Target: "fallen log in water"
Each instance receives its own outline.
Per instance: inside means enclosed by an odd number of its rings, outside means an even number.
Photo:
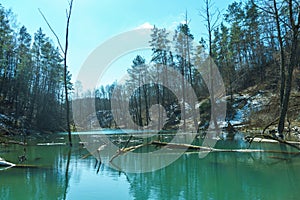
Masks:
[[[189,144],[169,143],[157,141],[153,141],[151,142],[146,144],[142,144],[118,150],[116,154],[110,159],[111,163],[115,158],[128,152],[131,152],[142,147],[149,145],[162,146],[166,148],[173,149],[182,149],[191,150],[184,153],[188,154],[194,153],[209,152],[214,152],[231,153],[229,152],[236,153],[266,153],[281,154],[296,155],[300,155],[300,152],[279,151],[275,150],[254,149],[220,149],[202,146],[191,145]]]
[[[16,165],[1,158],[0,159],[0,167],[12,167],[16,166]]]
[[[12,167],[17,168],[41,168],[41,166],[36,165],[32,165],[20,164],[16,164],[16,165]]]
[[[201,146],[192,145],[188,144],[171,143],[162,142],[158,141],[153,141],[149,144],[159,146],[166,146],[168,148],[180,149],[197,150],[212,151],[213,149],[213,148]]]
[[[8,166],[0,165],[0,170],[6,170],[12,168],[22,168],[24,169],[35,168],[33,169],[37,168],[35,169],[40,168],[48,168],[46,167],[42,167],[37,165],[33,165],[17,164],[13,164],[12,162],[12,165],[6,165]]]
[[[265,152],[265,150],[259,149],[218,149],[210,147],[200,146],[193,145],[187,144],[169,143],[162,142],[156,141],[154,141],[149,144],[160,146],[165,146],[166,148],[175,149],[181,149],[194,150],[204,152],[202,151],[217,152],[242,152],[246,153],[255,152]]]
[[[264,139],[260,137],[255,137],[254,139],[253,137],[253,142],[264,143],[280,143],[280,141],[272,139]],[[290,144],[300,145],[300,142],[294,141],[285,141]]]
[[[67,144],[65,143],[58,143],[52,142],[50,143],[38,143],[37,146],[64,146]]]
[[[13,167],[14,168],[39,168],[42,166],[35,165],[19,164],[15,164],[7,161],[2,158],[0,158],[0,167],[2,167],[2,170],[8,169]]]
[[[254,149],[218,149],[209,147],[192,145],[186,144],[168,143],[156,141],[154,141],[149,144],[161,146],[165,146],[168,148],[175,148],[173,149],[180,148],[184,148],[190,150],[204,151],[215,152],[229,152],[248,153],[253,153],[258,152],[271,153],[290,154],[299,154],[300,156],[300,152],[296,152],[280,151],[272,150]]]
[[[251,146],[252,142],[260,142],[279,143],[287,145],[296,149],[299,151],[300,151],[300,143],[298,142],[288,141],[278,138],[272,136],[268,134],[263,134],[265,135],[259,134],[258,135],[250,136],[245,137],[246,141],[247,139],[249,143],[248,149]]]
[[[93,154],[97,152],[97,150],[96,150],[92,152],[90,152],[87,154],[83,155],[80,159],[84,159],[88,158],[88,157],[93,155]]]
[[[111,157],[110,162],[114,161],[112,160],[114,159],[120,155],[124,154],[125,153],[133,151],[137,149],[148,145],[152,143],[145,143],[147,144],[142,144],[130,147],[119,149],[115,155]]]

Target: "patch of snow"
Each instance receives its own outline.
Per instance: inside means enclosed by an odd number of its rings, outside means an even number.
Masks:
[[[247,121],[247,119],[252,111],[257,111],[261,110],[263,106],[264,106],[268,103],[269,99],[269,95],[267,94],[263,91],[259,91],[256,95],[252,96],[248,95],[250,94],[246,94],[240,95],[241,94],[234,95],[235,101],[236,102],[233,106],[234,109],[236,109],[236,112],[232,120],[230,120],[230,123],[235,124],[241,123],[245,121]],[[241,108],[239,108],[242,101],[246,101],[245,105]]]
[[[9,120],[11,119],[7,116],[3,114],[0,114],[0,120]]]

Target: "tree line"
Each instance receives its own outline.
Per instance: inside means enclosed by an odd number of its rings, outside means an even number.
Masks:
[[[185,120],[189,118],[185,114],[194,112],[194,105],[185,106],[190,94],[186,90],[187,84],[191,85],[197,96],[197,101],[201,102],[209,97],[211,102],[200,105],[201,119],[193,119],[195,127],[199,121],[205,123],[211,119],[211,108],[218,99],[216,94],[211,95],[210,84],[205,83],[198,69],[204,67],[208,75],[211,70],[205,64],[205,53],[212,57],[222,76],[228,97],[227,121],[233,118],[235,111],[231,108],[234,102],[233,95],[255,85],[265,85],[265,89],[279,94],[278,111],[278,116],[274,116],[274,119],[278,117],[278,132],[282,133],[286,118],[292,85],[297,92],[300,88],[299,67],[300,52],[299,47],[299,25],[300,13],[299,2],[292,0],[259,0],[239,1],[230,4],[224,14],[218,14],[211,1],[206,0],[202,15],[206,23],[209,39],[195,38],[190,29],[187,15],[185,22],[178,25],[174,33],[170,33],[164,28],[153,27],[150,44],[152,48],[152,56],[148,61],[138,54],[134,59],[131,66],[127,66],[129,78],[126,83],[120,86],[116,83],[95,90],[93,94],[96,98],[96,104],[100,110],[110,110],[110,102],[115,101],[129,101],[131,118],[140,126],[147,126],[152,120],[149,114],[149,110],[153,104],[161,104],[166,110],[167,122],[171,125],[178,124],[181,119],[183,127],[187,126]],[[167,69],[173,69],[181,74],[182,79],[179,84],[170,79]],[[174,94],[166,86],[174,83],[182,95],[180,99],[175,98]],[[155,117],[160,122],[164,115],[162,107],[158,107]],[[115,124],[110,114],[105,114],[111,118],[109,125]],[[176,112],[181,104],[183,112]],[[135,88],[134,92],[129,95],[130,88]],[[123,118],[120,111],[118,118]],[[119,95],[113,96],[114,91]],[[219,19],[214,21],[215,17]],[[153,84],[158,82],[162,84]],[[117,97],[117,100],[111,99]]]
[[[65,110],[64,81],[63,77],[64,73],[63,58],[60,53],[58,48],[54,44],[49,37],[46,36],[40,27],[32,37],[24,25],[20,28],[15,28],[15,17],[11,11],[6,9],[0,5],[0,97],[0,113],[12,117],[10,121],[10,125],[17,128],[22,128],[46,131],[52,131],[65,130],[66,126],[64,114]],[[70,80],[72,76],[68,72],[68,86],[70,90],[72,86]]]
[[[155,126],[160,127],[164,124],[175,127],[181,121],[184,128],[190,124],[198,127],[200,120],[203,125],[212,118],[216,122],[210,111],[215,107],[218,100],[217,91],[212,91],[211,85],[219,80],[213,78],[210,67],[206,65],[207,54],[213,59],[221,74],[225,85],[228,98],[227,121],[234,117],[233,102],[233,95],[255,85],[266,85],[265,89],[279,94],[278,107],[278,131],[282,134],[289,105],[289,99],[293,86],[295,90],[299,90],[300,86],[299,69],[299,46],[300,12],[299,3],[295,0],[252,0],[235,2],[229,5],[224,14],[218,15],[217,10],[213,8],[211,0],[204,0],[205,6],[201,13],[207,27],[208,39],[196,38],[190,29],[188,17],[171,33],[164,28],[153,27],[150,44],[152,51],[152,58],[144,58],[138,54],[134,59],[131,66],[127,66],[129,78],[126,83],[122,85],[115,83],[84,94],[80,91],[80,83],[75,83],[73,98],[78,102],[82,99],[96,99],[97,117],[104,127],[113,127],[117,126],[111,112],[111,103],[128,102],[131,119],[140,126],[149,126],[156,119]],[[66,110],[63,57],[50,39],[43,33],[42,29],[37,30],[33,37],[27,32],[26,27],[13,28],[15,18],[11,11],[0,6],[0,113],[12,116],[14,126],[47,130],[62,130],[66,127],[64,114]],[[87,117],[93,112],[86,109],[82,101],[80,112],[72,114]],[[199,68],[209,77],[210,83],[206,83],[199,72]],[[174,80],[169,72],[179,73],[179,80]],[[188,87],[192,87],[197,99],[193,99]],[[194,117],[198,114],[195,108],[200,105],[200,119]],[[165,108],[155,106],[155,115],[151,117],[153,105],[161,105]],[[71,76],[68,72],[68,88],[73,89],[70,80]],[[116,113],[119,119],[126,118],[123,112]],[[180,98],[176,97],[177,92],[181,94]],[[175,87],[175,92],[169,89]],[[121,126],[129,122],[125,121]]]

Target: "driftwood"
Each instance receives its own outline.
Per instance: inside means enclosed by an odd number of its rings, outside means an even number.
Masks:
[[[0,144],[8,145],[11,144],[17,144],[18,145],[25,146],[28,144],[26,143],[14,140],[9,140],[7,141],[0,141]]]
[[[300,151],[300,147],[295,144],[291,143],[292,142],[288,142],[279,138],[277,138],[267,134],[258,134],[250,137],[249,136],[245,138],[249,141],[249,144],[248,149],[249,149],[251,145],[255,138],[264,138],[273,140],[279,142],[279,143],[287,145],[297,149],[299,151]]]
[[[186,148],[189,150],[207,151],[214,152],[231,152],[250,153],[261,152],[268,153],[272,153],[289,154],[300,154],[300,152],[296,152],[280,151],[272,150],[254,149],[219,149],[207,147],[202,146],[198,146],[186,144],[181,144],[167,143],[156,141],[154,141],[150,144],[162,146],[166,146],[169,148]]]
[[[81,159],[85,159],[89,157],[90,156],[95,155],[93,154],[98,153],[99,157],[100,160],[100,151],[101,151],[105,148],[106,144],[105,144],[103,145],[102,145],[97,149],[92,152],[90,152],[87,154],[82,156]],[[125,145],[122,149],[119,150],[120,155],[125,148],[126,150],[126,148],[128,145],[130,141],[133,137],[133,135],[131,135],[127,141]],[[128,151],[127,149],[126,151]]]
[[[1,158],[0,159],[0,166],[3,167],[12,167],[16,165],[12,163],[5,160]]]
[[[89,152],[89,153],[84,155],[79,159],[85,159],[89,157],[90,156],[94,155],[97,151],[97,150],[92,151],[94,152]]]
[[[142,147],[149,145],[161,146],[172,149],[185,149],[193,151],[191,152],[186,152],[186,154],[190,154],[204,152],[223,152],[230,153],[228,152],[237,153],[266,153],[281,154],[296,155],[300,155],[300,152],[279,151],[273,150],[253,149],[218,149],[209,147],[193,145],[188,144],[170,143],[163,142],[157,141],[153,141],[151,142],[146,144],[142,144],[126,148],[123,148],[119,150],[118,151],[110,160],[111,164],[115,158],[128,152],[131,152]]]
[[[239,123],[237,124],[232,124],[233,127],[242,126],[246,126],[250,124],[244,123]]]
[[[1,166],[3,170],[5,170],[11,168],[40,168],[40,166],[34,165],[19,164],[15,164],[11,162],[5,160],[1,158],[0,159],[0,168]]]
[[[212,151],[213,149],[214,148],[199,146],[187,144],[171,143],[162,142],[158,141],[153,141],[149,144],[159,146],[166,146],[167,148],[176,149],[180,149],[197,150],[208,151]]]
[[[20,164],[16,164],[16,165],[12,167],[17,168],[41,168],[41,166],[35,165],[30,165]]]
[[[22,169],[26,168],[24,169],[33,168],[44,168],[44,167],[36,165],[21,164],[12,164],[14,165],[6,166],[2,166],[0,164],[0,170],[1,168],[2,167],[3,169],[18,168],[24,168]]]
[[[288,161],[291,159],[289,158],[284,158],[275,156],[271,156],[268,158],[276,159],[280,161]]]
[[[146,146],[147,146],[151,143],[145,143],[147,144],[142,144],[126,148],[119,149],[115,155],[111,157],[110,162],[111,162],[117,157],[120,155],[124,154],[128,152],[131,152],[139,148]]]

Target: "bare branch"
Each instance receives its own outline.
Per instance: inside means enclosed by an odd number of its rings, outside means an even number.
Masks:
[[[67,129],[69,140],[69,144],[71,148],[72,146],[72,142],[70,124],[69,101],[68,92],[69,88],[68,87],[68,82],[67,78],[68,76],[67,61],[67,57],[69,42],[69,27],[72,10],[73,2],[73,0],[68,1],[69,5],[69,9],[70,10],[66,9],[66,16],[67,20],[65,38],[65,47],[63,48],[57,35],[53,29],[40,9],[39,10],[40,13],[50,29],[56,38],[59,45],[60,49],[63,53],[64,69],[63,77],[64,81],[65,96],[66,106],[66,113],[67,125]]]
[[[56,38],[57,41],[59,45],[60,49],[63,53],[64,54],[65,54],[64,50],[59,39],[57,35],[51,26],[41,10],[42,9],[38,9],[44,20],[48,26],[49,28]]]
[[[69,11],[67,11],[67,19],[66,32],[66,36],[65,49],[64,53],[65,55],[65,59],[66,59],[68,48],[68,44],[69,28],[70,19],[72,12],[73,0],[72,0],[69,2],[70,8],[69,6]]]
[[[290,22],[293,30],[294,28],[295,30],[295,24],[293,16],[293,11],[292,0],[289,0],[289,14]]]
[[[274,15],[274,12],[272,12],[260,6],[253,1],[255,0],[251,0],[251,2],[254,6],[263,11],[269,14]]]
[[[68,76],[67,63],[67,57],[69,41],[69,27],[72,10],[73,2],[73,0],[71,0],[69,3],[69,11],[67,11],[67,20],[65,38],[65,43],[64,60],[64,78],[65,96],[66,101],[67,117],[67,124],[68,134],[70,145],[71,148],[72,146],[71,132],[70,125],[70,121],[69,104],[68,89],[67,74]]]
[[[253,1],[255,0],[251,0],[251,3],[260,10],[269,14],[274,18],[276,18],[274,8],[270,5],[268,5],[269,7],[272,11],[270,11],[266,9],[265,8],[260,6]],[[291,25],[285,22],[282,18],[278,17],[279,21],[285,25],[286,26],[291,27]],[[280,10],[280,9],[281,8],[277,9]]]
[[[59,45],[61,51],[64,53],[64,51],[62,47],[61,43],[57,35],[46,18],[40,9],[38,9],[44,20],[48,26],[49,28],[56,38]]]
[[[73,3],[68,0],[69,6],[69,7],[73,7],[72,6],[71,4]]]
[[[216,13],[217,15],[217,16],[215,20],[212,25],[212,29],[215,30],[216,27],[220,25],[216,23],[220,22],[219,21],[220,17],[221,14],[219,10],[217,9],[215,13],[214,11],[213,17]]]

